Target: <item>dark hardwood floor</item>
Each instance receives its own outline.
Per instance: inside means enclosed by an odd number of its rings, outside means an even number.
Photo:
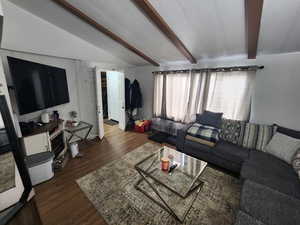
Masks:
[[[81,149],[85,156],[82,158],[71,159],[63,170],[56,173],[54,179],[39,185],[35,189],[37,194],[36,197],[37,206],[40,213],[41,218],[44,225],[102,225],[106,224],[104,220],[85,196],[76,183],[76,179],[77,179],[93,171],[133,150],[139,146],[149,141],[146,134],[142,134],[131,132],[124,132],[119,129],[118,126],[111,126],[105,125],[105,138],[100,142],[96,144],[90,144]]]

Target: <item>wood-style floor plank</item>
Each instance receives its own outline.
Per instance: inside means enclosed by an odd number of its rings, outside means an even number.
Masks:
[[[146,134],[141,134],[133,132],[126,132],[122,131],[116,126],[105,125],[105,138],[100,142],[96,144],[89,144],[89,146],[82,147],[82,153],[84,153],[84,157],[69,160],[66,166],[63,170],[56,173],[53,179],[37,186],[35,188],[37,194],[36,197],[37,206],[41,216],[42,221],[44,225],[106,225],[104,220],[87,198],[76,183],[76,179],[77,179],[89,173],[122,156],[149,141]]]

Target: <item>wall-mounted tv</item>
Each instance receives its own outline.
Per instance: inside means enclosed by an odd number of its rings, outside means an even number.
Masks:
[[[65,69],[55,67],[32,62],[11,57],[7,57],[14,88],[17,100],[17,103],[20,115],[21,115],[48,108],[59,105],[64,104],[69,102],[69,95],[67,82],[66,73]]]

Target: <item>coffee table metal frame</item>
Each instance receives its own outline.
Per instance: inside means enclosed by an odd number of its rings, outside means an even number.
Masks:
[[[162,148],[156,152],[152,154],[136,164],[135,168],[141,177],[135,185],[135,188],[140,191],[157,204],[163,208],[167,211],[180,222],[183,223],[185,219],[193,204],[201,190],[204,184],[204,182],[199,179],[200,175],[202,174],[206,167],[197,174],[192,182],[189,187],[188,191],[183,195],[180,193],[169,187],[161,181],[153,176],[151,176],[151,173],[155,170],[150,170],[156,160],[154,157],[157,153],[158,152],[162,150]],[[179,217],[172,208],[164,199],[159,192],[155,187],[149,180],[149,178],[153,180],[159,184],[163,186],[177,195],[184,199],[189,196],[192,192],[196,191],[195,195],[191,201],[190,205],[184,214],[182,218]],[[154,192],[160,200],[162,202],[160,202],[155,199],[148,193],[141,188],[139,186],[142,181],[145,181],[150,187]],[[139,164],[140,165],[147,160],[153,157],[154,159],[153,161],[147,169],[143,170],[139,168]],[[196,184],[197,180],[200,183]]]

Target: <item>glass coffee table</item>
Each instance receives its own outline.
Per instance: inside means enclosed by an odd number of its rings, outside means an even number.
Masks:
[[[207,165],[207,162],[202,161],[175,150],[165,146],[153,154],[147,157],[135,165],[135,169],[137,170],[141,177],[135,186],[138,190],[143,192],[149,198],[169,212],[173,216],[181,222],[183,222],[199,193],[204,183],[199,177],[205,169]],[[162,170],[162,164],[161,160],[164,158],[169,160],[169,167],[176,164],[176,168],[170,172]],[[184,200],[184,212],[179,214],[174,208],[174,204]],[[142,182],[146,182],[152,193],[140,187]],[[161,191],[164,189],[171,193],[166,194],[166,191]]]

